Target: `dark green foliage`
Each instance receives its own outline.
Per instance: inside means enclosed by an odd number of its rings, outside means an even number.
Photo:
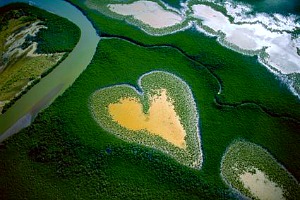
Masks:
[[[264,147],[299,180],[300,155],[299,151],[300,109],[299,100],[272,74],[253,57],[243,56],[219,45],[216,41],[193,30],[189,30],[167,36],[155,37],[147,35],[137,28],[106,17],[94,11],[88,10],[88,15],[102,36],[116,36],[124,39],[102,39],[91,63],[73,85],[46,110],[40,114],[32,125],[6,142],[6,149],[0,150],[0,188],[3,199],[23,197],[24,198],[71,199],[79,198],[100,199],[208,199],[234,198],[220,178],[220,164],[223,154],[228,146],[233,140],[241,138]],[[152,149],[124,142],[104,130],[94,121],[88,108],[90,95],[98,89],[117,84],[126,83],[137,87],[136,80],[143,74],[153,70],[161,70],[170,72],[183,79],[191,88],[200,116],[201,139],[204,156],[204,162],[201,170],[195,170],[180,165],[166,155]],[[221,83],[222,94],[217,95]]]
[[[127,24],[122,21],[113,19],[105,16],[94,10],[90,10],[83,4],[76,0],[71,0],[71,2],[76,3],[86,14],[92,21],[95,27],[100,33],[101,36],[114,36],[128,39],[144,46],[161,46],[166,45],[176,47],[205,66],[220,79],[223,87],[221,96],[224,103],[232,103],[253,102],[265,108],[269,108],[273,112],[278,113],[282,115],[293,116],[300,120],[300,103],[297,97],[292,95],[286,84],[285,84],[269,71],[266,67],[259,64],[256,57],[245,56],[226,48],[222,46],[215,40],[202,34],[195,30],[191,29],[174,34],[163,36],[151,36],[134,26]]]
[[[218,84],[208,70],[194,62],[190,61],[176,50],[171,48],[143,48],[118,39],[103,39],[100,44],[92,62],[85,72],[81,75],[73,86],[48,109],[37,118],[34,124],[8,141],[7,149],[0,154],[1,158],[13,151],[20,151],[25,155],[14,157],[20,164],[28,162],[40,170],[32,175],[36,181],[44,183],[45,193],[52,194],[49,198],[55,198],[56,194],[61,199],[70,198],[74,195],[84,198],[125,198],[138,199],[146,196],[150,199],[157,199],[163,195],[166,199],[197,199],[202,198],[211,199],[232,197],[224,188],[225,186],[220,177],[220,166],[221,158],[227,147],[234,139],[243,138],[261,145],[268,149],[295,176],[299,177],[297,169],[299,162],[293,158],[299,157],[298,146],[300,137],[296,134],[300,127],[297,123],[281,118],[274,118],[265,113],[256,105],[248,104],[235,107],[217,106],[213,100],[218,90]],[[190,86],[199,109],[201,122],[201,135],[204,154],[203,168],[199,171],[182,166],[167,156],[157,151],[133,144],[126,143],[118,139],[111,134],[104,131],[92,118],[88,106],[90,95],[97,89],[115,84],[128,83],[137,87],[136,80],[143,74],[152,70],[163,70],[173,73],[187,82]],[[62,185],[67,182],[70,187],[64,186],[54,194],[51,185]],[[30,191],[35,191],[38,185],[32,185]],[[9,192],[9,196],[16,194],[2,185]],[[74,194],[71,186],[78,188]],[[38,195],[36,191],[27,195]],[[9,169],[5,167],[0,172],[4,172]],[[10,169],[9,173],[15,173],[14,169]],[[6,159],[6,163],[12,163]],[[45,176],[48,181],[44,182]]]
[[[49,13],[37,8],[30,7],[28,10],[29,15],[33,16],[42,21],[42,24],[49,28],[45,29],[41,29],[37,35],[33,40],[39,43],[37,51],[39,53],[46,53],[67,52],[71,52],[74,47],[77,43],[80,37],[80,32],[79,28],[72,23],[66,19],[62,20],[62,18],[50,13]]]
[[[213,86],[217,83],[212,82],[209,73],[203,68],[195,66],[175,50],[162,48],[148,49],[141,48],[124,41],[114,40],[104,40],[100,45],[97,53],[89,68],[82,75],[74,86],[53,104],[54,105],[37,118],[34,124],[8,142],[5,154],[9,151],[18,146],[23,149],[24,157],[17,158],[21,164],[27,162],[40,166],[41,171],[36,172],[34,176],[37,183],[44,175],[52,180],[42,188],[49,187],[53,184],[61,185],[66,180],[70,186],[76,184],[80,191],[75,195],[92,198],[95,194],[99,198],[113,198],[138,199],[146,196],[150,199],[156,199],[164,196],[165,199],[182,199],[186,197],[193,199],[212,199],[229,198],[230,193],[222,187],[218,189],[214,182],[207,182],[198,171],[183,166],[160,152],[133,144],[126,143],[103,131],[92,118],[88,106],[89,97],[96,89],[113,84],[125,82],[136,86],[136,80],[144,73],[154,69],[167,70],[178,75],[181,69],[188,69],[179,76],[187,80],[195,80],[198,85],[193,85],[192,89],[202,85],[197,96],[203,101],[207,100],[205,92],[208,84]],[[69,187],[60,190],[60,198],[67,198],[67,194],[74,197]],[[18,195],[1,184],[3,190],[11,191],[8,196]],[[30,185],[30,191],[35,191],[36,185]],[[46,194],[52,194],[52,190],[46,189]],[[8,170],[5,166],[1,173]],[[27,195],[36,195],[36,191]],[[197,80],[197,73],[201,78]],[[14,148],[13,144],[19,143]],[[51,197],[55,199],[55,194]],[[88,189],[84,191],[83,187]]]
[[[80,35],[80,31],[78,27],[66,20],[63,24],[60,19],[59,21],[58,19],[53,17],[54,18],[49,18],[45,20],[45,26],[49,27],[47,28],[49,29],[42,29],[35,38],[35,41],[39,43],[37,51],[39,53],[45,53],[66,52],[71,52],[71,51],[77,43],[79,39]]]
[[[20,3],[13,3],[0,8],[0,30],[5,27],[10,19],[20,19],[24,22],[28,22],[32,23],[38,20],[42,21],[41,23],[47,27],[47,29],[41,29],[35,37],[28,35],[26,38],[26,40],[20,48],[25,49],[34,42],[38,43],[36,53],[52,53],[65,52],[64,56],[53,66],[43,73],[41,75],[41,79],[47,75],[65,59],[75,46],[79,40],[80,36],[80,29],[74,24],[68,20],[35,7],[30,6],[26,4]],[[34,85],[40,81],[40,78],[38,78],[33,81],[31,85],[22,90],[18,95],[5,104],[1,113],[5,113],[13,104],[31,89]],[[21,27],[15,33],[22,31],[25,27]]]
[[[180,3],[185,1],[179,0],[163,0],[163,2],[170,6],[175,8],[180,9],[181,7]]]
[[[77,43],[80,37],[80,29],[71,22],[58,16],[35,7],[30,6],[26,4],[20,3],[15,3],[0,8],[0,29],[7,24],[9,19],[17,19],[21,17],[24,22],[29,22],[39,20],[48,28],[46,29],[41,29],[36,37],[32,38],[28,37],[26,42],[34,42],[34,41],[39,43],[37,51],[39,53],[46,53],[67,52],[71,52],[74,47]]]

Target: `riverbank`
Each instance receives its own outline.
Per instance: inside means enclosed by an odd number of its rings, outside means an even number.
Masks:
[[[1,114],[5,113],[8,109],[42,78],[47,75],[66,58],[69,53],[79,40],[80,34],[79,28],[69,21],[49,13],[47,13],[37,8],[29,6],[25,4],[17,3],[6,6],[0,8],[1,12],[0,16],[2,20],[0,22],[2,29],[0,33],[2,43],[0,47],[1,60],[0,73],[0,101],[4,102],[2,108]],[[56,37],[63,39],[63,43],[56,43]],[[60,28],[65,26],[65,30]]]
[[[99,40],[95,30],[91,24],[82,13],[73,6],[66,2],[60,1],[52,1],[50,2],[45,0],[43,1],[31,1],[34,5],[66,18],[76,24],[81,29],[81,35],[79,41],[73,50],[64,61],[59,64],[50,74],[40,80],[38,84],[33,87],[24,95],[4,114],[0,116],[0,133],[3,133],[19,119],[30,111],[36,104],[38,102],[45,97],[48,93],[59,85],[62,85],[61,90],[48,101],[51,102],[65,90],[66,90],[85,68],[93,57],[96,46]],[[0,5],[4,3],[15,2],[10,0],[5,2],[1,2]],[[59,42],[62,38],[56,38]]]

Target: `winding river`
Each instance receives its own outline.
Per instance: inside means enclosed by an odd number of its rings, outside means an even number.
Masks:
[[[81,31],[81,36],[79,41],[76,46],[66,59],[49,74],[45,77],[12,106],[7,112],[0,116],[0,142],[1,142],[11,135],[17,132],[21,129],[29,125],[37,114],[40,111],[52,103],[54,99],[64,92],[75,80],[78,77],[91,61],[96,50],[97,45],[100,39],[89,20],[75,7],[69,3],[61,0],[33,0],[29,1],[23,0],[0,0],[0,7],[13,2],[26,2],[65,18],[69,19],[79,27]]]

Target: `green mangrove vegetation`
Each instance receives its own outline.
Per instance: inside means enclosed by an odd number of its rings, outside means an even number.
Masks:
[[[43,77],[52,71],[71,51],[78,41],[80,36],[80,31],[78,27],[69,21],[55,15],[21,3],[8,5],[0,8],[0,64],[0,99],[1,103],[0,108],[3,113],[27,91]]]
[[[243,141],[234,141],[228,148],[223,157],[221,165],[221,173],[223,177],[228,184],[244,194],[249,197],[254,198],[258,198],[259,193],[257,189],[253,190],[253,185],[258,185],[264,190],[260,193],[265,193],[265,195],[271,195],[275,192],[277,196],[273,196],[273,198],[279,198],[281,197],[287,199],[300,199],[300,186],[294,177],[290,174],[279,164],[276,161],[268,152],[261,147],[249,142]],[[272,191],[272,187],[269,182],[263,179],[265,177],[255,177],[256,181],[252,181],[247,188],[245,181],[249,181],[250,178],[248,176],[248,180],[242,180],[241,176],[246,173],[252,174],[253,177],[258,171],[262,171],[268,178],[271,182],[276,183],[277,190],[281,190],[282,194],[276,193],[276,189]],[[264,181],[264,183],[259,183],[259,181]]]
[[[258,62],[256,57],[243,55],[221,46],[216,39],[197,32],[192,28],[168,35],[152,36],[135,26],[118,19],[104,15],[97,11],[86,6],[85,1],[77,0],[69,0],[86,14],[102,38],[91,63],[70,88],[48,108],[38,115],[34,122],[30,126],[3,142],[0,147],[0,199],[7,199],[137,199],[239,199],[239,194],[224,182],[222,175],[237,189],[247,192],[232,183],[230,177],[237,177],[231,170],[220,172],[223,167],[234,165],[230,162],[240,162],[242,167],[238,166],[237,170],[254,174],[262,171],[270,180],[282,185],[283,189],[287,185],[295,189],[295,196],[299,193],[295,181],[300,179],[300,153],[299,149],[300,137],[300,101],[281,80]],[[125,141],[97,122],[90,108],[97,108],[101,116],[107,117],[105,107],[101,107],[101,101],[108,99],[118,103],[121,97],[127,94],[144,102],[144,112],[150,106],[147,102],[148,86],[155,88],[169,87],[171,85],[151,78],[149,84],[143,81],[136,83],[142,75],[154,71],[160,71],[172,74],[185,81],[192,94],[198,116],[199,128],[201,136],[201,146],[203,159],[202,169],[194,169],[179,163],[177,159],[155,148],[132,142]],[[240,149],[246,157],[224,159],[233,146],[231,142],[241,140],[250,141],[244,144],[243,149],[254,150],[249,153]],[[105,99],[93,98],[99,91],[105,91]],[[264,157],[267,162],[263,164],[256,159],[257,154]],[[182,115],[184,108],[175,104],[176,112]],[[179,0],[169,1],[172,6],[179,8]],[[115,88],[121,84],[122,88],[112,92],[104,89]],[[244,166],[254,166],[245,171]],[[177,99],[176,93],[169,99]],[[137,91],[145,93],[143,98]],[[142,135],[142,139],[147,139],[147,135]],[[251,143],[261,146],[269,151],[256,146]],[[290,197],[288,192],[285,197]]]
[[[222,46],[214,39],[194,30],[193,28],[178,32],[174,34],[154,37],[148,34],[132,25],[126,24],[122,21],[104,15],[94,10],[87,7],[84,2],[77,0],[69,0],[83,11],[92,22],[102,37],[109,37],[113,36],[125,39],[145,47],[156,46],[172,46],[180,50],[193,59],[203,65],[215,75],[219,79],[222,86],[222,92],[216,95],[217,99],[224,104],[236,105],[245,102],[252,102],[267,110],[277,114],[293,117],[300,119],[300,115],[298,111],[300,107],[299,99],[291,93],[287,85],[282,83],[279,77],[273,74],[265,67],[258,63],[256,56],[245,56],[226,48]]]
[[[168,156],[154,149],[134,144],[130,144],[119,139],[100,127],[92,117],[89,108],[90,97],[97,89],[112,85],[126,83],[138,87],[136,82],[140,76],[150,71],[157,70],[169,71],[176,75],[182,70],[180,77],[184,80],[191,80],[191,75],[195,83],[191,89],[199,87],[197,94],[197,106],[200,101],[205,102],[214,91],[218,91],[218,85],[212,79],[207,70],[195,68],[193,64],[175,50],[162,48],[152,49],[143,48],[118,39],[104,39],[100,43],[96,54],[91,64],[70,89],[56,100],[54,104],[37,117],[34,124],[5,142],[5,148],[1,150],[1,185],[2,194],[12,198],[22,194],[24,196],[24,190],[34,191],[26,194],[28,198],[33,197],[40,197],[43,193],[47,193],[51,199],[58,196],[62,199],[75,197],[90,198],[112,198],[139,199],[144,196],[151,198],[181,199],[188,196],[192,199],[207,198],[228,199],[233,195],[219,181],[220,189],[213,181],[209,182],[199,171],[183,166]],[[14,183],[7,180],[18,174]],[[24,178],[18,170],[27,171]],[[18,160],[19,165],[12,167],[14,160]],[[11,187],[15,184],[19,185],[17,189]],[[186,81],[189,86],[193,82]],[[26,178],[30,174],[31,179]],[[32,180],[35,184],[29,184]],[[29,171],[34,168],[34,172]]]
[[[134,88],[128,85],[117,85],[101,89],[97,91],[92,95],[90,108],[96,121],[105,129],[109,132],[115,134],[122,139],[126,141],[142,144],[162,151],[174,158],[182,164],[198,169],[199,169],[202,163],[202,152],[200,144],[199,134],[197,109],[191,92],[187,85],[183,81],[171,74],[160,71],[155,71],[144,75],[140,78],[138,88],[143,93],[140,93]],[[180,123],[183,127],[183,131],[185,132],[183,140],[186,145],[177,145],[159,136],[152,135],[149,131],[145,131],[144,127],[134,131],[122,126],[116,121],[112,120],[112,117],[109,111],[109,105],[118,103],[121,99],[128,98],[133,98],[144,107],[143,112],[146,116],[147,121],[151,120],[153,115],[157,117],[154,113],[149,113],[149,108],[153,102],[152,97],[162,89],[166,90],[167,96],[173,103],[175,112],[180,119]],[[173,123],[177,123],[173,119],[172,124],[167,124],[166,126],[178,134],[169,139],[174,142],[181,141],[180,137],[176,141],[176,137],[180,136],[181,131],[177,131],[177,127]],[[153,126],[159,126],[158,122],[168,123],[168,119],[159,118]],[[156,109],[163,109],[163,112],[169,112],[164,106],[157,106],[153,112],[160,112]],[[134,117],[128,114],[130,111],[125,108],[127,113],[125,117],[135,119]],[[137,119],[131,123],[143,123],[143,120]],[[139,114],[139,112],[135,112],[134,114]]]
[[[63,198],[74,196],[72,186],[78,188],[76,195],[82,197],[93,197],[104,198],[113,197],[137,199],[141,196],[147,195],[151,198],[157,198],[162,195],[168,199],[174,198],[180,199],[188,197],[192,199],[205,198],[209,199],[234,197],[227,189],[220,175],[220,162],[227,147],[235,138],[244,138],[250,141],[263,145],[297,178],[299,162],[293,158],[299,156],[298,148],[299,138],[296,133],[299,128],[299,124],[286,118],[272,117],[255,105],[244,105],[236,108],[215,106],[214,97],[219,90],[219,84],[210,72],[204,67],[188,59],[174,48],[145,48],[120,39],[102,39],[93,60],[87,69],[68,90],[37,118],[31,126],[5,142],[5,149],[1,150],[1,181],[6,182],[14,175],[19,174],[15,179],[22,183],[0,184],[6,195],[10,197],[20,194],[10,187],[17,184],[21,194],[25,190],[36,191],[27,195],[36,195],[43,190],[54,198],[55,193]],[[100,88],[125,83],[138,88],[136,81],[141,75],[154,70],[160,70],[167,71],[183,79],[189,86],[193,94],[201,119],[200,123],[201,137],[204,160],[201,170],[194,170],[179,164],[168,156],[153,149],[125,142],[119,139],[99,126],[91,115],[89,107],[91,95]],[[37,184],[29,184],[27,179],[23,176],[19,168],[13,167],[16,159],[23,171],[27,171],[26,177],[31,174],[36,183],[43,182],[42,188]],[[51,185],[63,185],[61,188],[52,192]],[[39,171],[29,172],[32,168]],[[41,181],[47,177],[47,181]],[[137,189],[136,184],[141,185]]]

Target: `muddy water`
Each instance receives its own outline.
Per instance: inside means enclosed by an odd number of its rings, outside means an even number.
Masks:
[[[56,97],[63,93],[75,80],[87,66],[91,60],[96,50],[97,45],[100,39],[92,25],[84,15],[75,7],[65,1],[57,0],[33,0],[29,1],[23,0],[0,0],[0,6],[13,2],[30,2],[31,4],[68,19],[77,25],[81,31],[81,36],[77,45],[69,55],[54,71],[44,78],[19,100],[4,114],[0,116],[0,130],[1,138],[0,142],[10,135],[11,135],[11,131],[6,131],[14,125],[14,127],[18,126],[18,131],[20,127],[28,125],[28,123],[16,123],[23,121],[21,119],[25,116],[32,116],[34,117],[38,112],[52,103]],[[54,90],[56,94],[52,94]]]
[[[150,107],[148,113],[144,114],[142,105],[138,99],[134,98],[127,98],[121,99],[119,103],[110,104],[108,107],[109,112],[112,117],[112,119],[122,126],[130,130],[136,131],[141,130],[145,130],[150,133],[159,136],[178,147],[182,148],[186,147],[185,137],[186,133],[175,110],[172,102],[168,101],[166,90],[161,90],[158,95],[152,96],[150,100]]]

